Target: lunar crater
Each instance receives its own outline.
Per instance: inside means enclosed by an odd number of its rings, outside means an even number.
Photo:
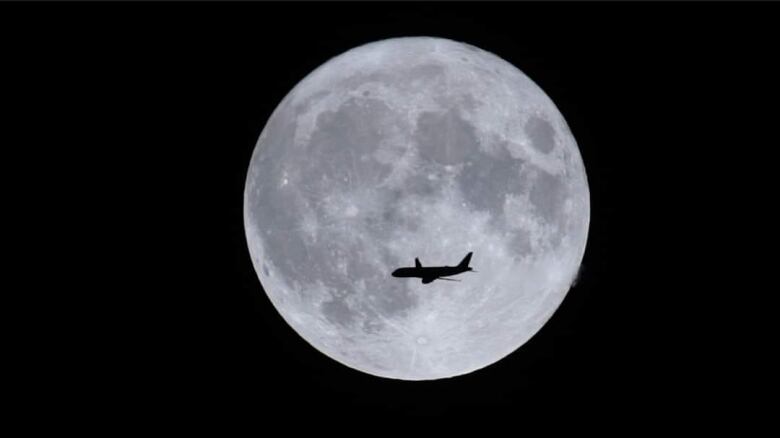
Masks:
[[[555,146],[555,132],[551,124],[542,118],[533,115],[526,123],[524,128],[531,141],[534,148],[543,153],[547,154],[551,152]]]

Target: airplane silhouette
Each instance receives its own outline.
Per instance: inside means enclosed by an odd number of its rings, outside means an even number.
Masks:
[[[438,279],[450,281],[461,281],[453,279],[443,278],[443,277],[456,275],[465,272],[477,272],[468,266],[473,253],[469,252],[458,265],[453,267],[449,266],[427,267],[422,266],[418,258],[415,258],[415,267],[406,267],[397,269],[390,274],[394,277],[417,277],[421,278],[423,284],[428,284]]]

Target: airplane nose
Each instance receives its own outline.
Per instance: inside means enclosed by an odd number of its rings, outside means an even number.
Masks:
[[[400,269],[397,269],[395,270],[391,273],[392,276],[397,277],[399,276],[397,275]]]

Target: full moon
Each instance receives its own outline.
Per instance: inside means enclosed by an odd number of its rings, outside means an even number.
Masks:
[[[466,374],[495,363],[520,347],[542,328],[562,302],[575,279],[584,254],[590,219],[589,188],[580,152],[566,121],[549,97],[519,69],[495,55],[468,44],[438,38],[416,37],[389,39],[360,46],[327,61],[298,83],[279,104],[261,133],[249,165],[244,197],[245,232],[254,268],[271,302],[291,328],[314,348],[350,368],[381,377],[408,380],[432,380]],[[455,265],[470,251],[473,271],[423,285],[420,278],[395,278],[390,273],[400,267],[414,266],[417,257],[423,266]]]

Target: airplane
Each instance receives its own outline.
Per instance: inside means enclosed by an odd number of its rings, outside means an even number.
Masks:
[[[421,278],[423,284],[428,284],[438,279],[450,281],[461,281],[453,279],[443,278],[443,277],[456,275],[465,272],[477,272],[468,266],[473,252],[469,252],[458,265],[453,267],[449,266],[427,267],[422,266],[418,258],[415,258],[415,267],[406,267],[397,269],[390,274],[394,277],[417,277]]]

